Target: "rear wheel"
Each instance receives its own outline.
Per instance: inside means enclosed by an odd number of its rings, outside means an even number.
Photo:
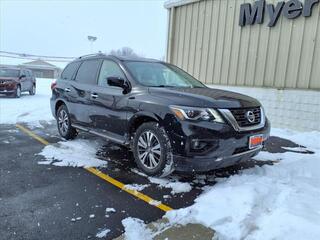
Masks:
[[[30,91],[29,89],[29,94],[31,95],[35,95],[36,91],[36,87],[34,84],[31,89]]]
[[[136,163],[141,170],[148,175],[153,176],[159,176],[163,177],[169,175],[173,170],[173,162],[172,151],[170,141],[164,129],[158,126],[158,124],[154,122],[148,122],[143,124],[138,128],[134,137],[133,147],[133,151]]]
[[[66,139],[66,140],[73,139],[77,136],[77,130],[71,126],[70,116],[67,108],[65,105],[61,105],[58,109],[57,114],[57,123],[58,129],[60,136]]]

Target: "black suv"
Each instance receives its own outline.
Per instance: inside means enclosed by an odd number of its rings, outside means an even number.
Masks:
[[[233,165],[241,161],[246,160],[258,154],[269,135],[270,126],[260,102],[250,97],[232,92],[209,88],[176,66],[156,60],[119,57],[98,54],[81,57],[68,64],[57,81],[52,86],[51,106],[53,114],[56,118],[59,132],[64,139],[73,139],[77,134],[77,130],[86,131],[130,148],[133,152],[136,163],[143,172],[149,175],[166,176],[174,170],[193,172],[201,172]]]

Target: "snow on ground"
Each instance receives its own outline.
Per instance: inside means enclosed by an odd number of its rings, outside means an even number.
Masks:
[[[135,218],[129,217],[121,221],[125,229],[125,233],[124,236],[126,240],[135,240],[139,239],[144,240],[152,240],[152,234],[151,232],[146,226],[142,220]]]
[[[291,140],[306,147],[315,154],[305,154],[297,152],[274,153],[262,152],[254,159],[259,160],[280,160],[275,165],[266,165],[244,170],[240,173],[227,178],[219,178],[214,186],[207,186],[202,194],[195,199],[195,204],[189,207],[168,212],[165,216],[170,221],[170,225],[177,224],[200,223],[216,231],[219,239],[286,239],[290,240],[299,239],[319,239],[320,235],[320,151],[320,132],[300,133],[279,129],[272,129],[272,135]],[[152,235],[143,222],[137,219],[128,218],[122,221],[125,231],[126,239],[150,239]]]
[[[96,235],[97,238],[105,238],[110,231],[110,229],[103,229],[99,231]]]
[[[124,188],[136,191],[141,191],[150,186],[150,184],[126,184]]]
[[[57,166],[87,167],[101,167],[107,165],[107,162],[97,158],[96,155],[97,150],[101,144],[97,141],[88,140],[80,139],[70,141],[61,141],[56,144],[46,146],[39,154],[45,157],[45,161],[40,161],[39,164],[51,164]]]
[[[222,179],[215,185],[210,187],[195,200],[195,204],[190,207],[173,211],[166,214],[172,224],[177,223],[185,224],[189,222],[201,223],[215,230],[221,239],[319,239],[320,235],[320,164],[320,132],[304,133],[296,133],[289,131],[274,129],[271,134],[292,140],[297,143],[305,146],[316,154],[305,154],[290,152],[273,154],[264,152],[256,156],[256,160],[281,160],[278,164],[271,166],[267,165],[245,170],[237,175]]]
[[[171,194],[184,193],[188,192],[192,190],[192,187],[190,183],[186,182],[181,182],[174,176],[170,176],[166,178],[149,177],[145,174],[140,171],[140,170],[133,168],[131,171],[141,176],[148,178],[148,180],[152,183],[157,184],[159,188],[171,188]]]
[[[39,122],[40,120],[49,121],[54,119],[51,113],[50,106],[51,89],[50,86],[53,79],[45,79],[37,78],[37,82],[36,95],[31,96],[26,92],[22,94],[21,98],[15,98],[3,96],[0,96],[0,124],[14,124],[18,122],[27,122],[29,126],[42,126]]]
[[[162,178],[148,177],[148,178],[151,183],[158,184],[159,187],[162,188],[170,188],[172,189],[171,194],[183,193],[188,192],[192,190],[192,186],[187,182],[181,182],[176,179],[171,178],[173,177],[166,178]]]

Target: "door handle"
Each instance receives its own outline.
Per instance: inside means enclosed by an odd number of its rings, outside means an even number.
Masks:
[[[92,93],[91,96],[91,98],[95,99],[98,98],[98,94],[94,93]]]
[[[65,92],[70,92],[71,91],[70,88],[65,88],[65,90],[64,88]]]

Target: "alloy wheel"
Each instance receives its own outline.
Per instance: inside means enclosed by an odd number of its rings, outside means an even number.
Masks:
[[[139,159],[144,166],[149,169],[153,169],[157,167],[159,165],[161,158],[161,148],[160,143],[158,139],[155,134],[150,131],[144,131],[140,136],[138,140],[138,146],[137,144],[138,151],[138,155]]]
[[[62,109],[59,113],[58,120],[58,125],[60,130],[63,134],[64,136],[67,132],[69,127],[69,121],[68,116],[66,111]]]

